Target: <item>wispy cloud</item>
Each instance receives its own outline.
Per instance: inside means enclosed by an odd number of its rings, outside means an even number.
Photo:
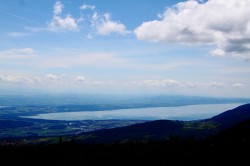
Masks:
[[[79,9],[84,10],[90,9],[93,10],[96,8],[94,5],[90,5],[84,4],[83,5],[79,7]]]
[[[11,60],[16,59],[27,59],[34,58],[35,54],[35,51],[31,48],[26,48],[16,49],[14,48],[12,49],[0,51],[0,59],[13,59]]]
[[[84,54],[68,56],[63,56],[51,58],[45,60],[40,62],[38,62],[38,65],[45,67],[58,68],[80,67],[87,66],[104,67],[103,66],[109,67],[110,66],[117,66],[122,65],[125,61],[125,60],[119,57],[114,53],[93,53],[91,54]]]
[[[61,15],[63,10],[64,6],[60,1],[57,1],[54,5],[54,10],[53,11],[54,15]]]
[[[24,32],[11,32],[7,34],[7,36],[15,38],[25,37],[31,35],[30,33]]]
[[[0,82],[2,82],[12,84],[35,84],[41,82],[41,79],[39,77],[31,76],[24,75],[20,75],[14,74],[16,75],[0,75]]]
[[[10,16],[12,16],[20,20],[31,23],[33,23],[35,22],[25,17],[21,16],[9,11],[4,10],[1,8],[0,7],[0,12],[1,12]]]

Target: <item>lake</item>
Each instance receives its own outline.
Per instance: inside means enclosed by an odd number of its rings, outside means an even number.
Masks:
[[[160,119],[179,120],[196,120],[209,118],[216,115],[228,110],[235,108],[243,104],[241,103],[234,103],[232,104],[213,104],[197,105],[193,105],[173,107],[160,107],[146,108],[124,109],[111,110],[97,111],[90,111],[72,112],[52,113],[40,114],[33,116],[22,116],[22,117],[35,119],[54,120],[65,120],[69,121],[76,120],[109,120],[113,119],[126,120],[156,120]]]

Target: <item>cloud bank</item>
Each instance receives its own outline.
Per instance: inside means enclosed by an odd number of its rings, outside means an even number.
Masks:
[[[131,83],[141,86],[153,87],[160,88],[222,88],[226,87],[226,84],[222,82],[205,82],[201,83],[197,82],[183,82],[171,79],[163,79],[159,80],[155,79],[156,80],[149,79],[148,80],[134,81]],[[239,83],[235,83],[234,85],[233,83],[233,87],[238,88],[238,87],[242,87],[243,84]]]
[[[139,40],[143,40],[155,42],[176,43],[197,44],[216,45],[215,49],[211,51],[211,55],[216,56],[222,56],[240,58],[246,60],[250,60],[250,12],[249,8],[250,4],[250,0],[209,0],[205,2],[194,0],[190,0],[185,2],[181,2],[169,8],[167,8],[165,12],[159,16],[159,19],[142,23],[142,24],[133,31]]]
[[[97,80],[81,75],[77,76],[73,76],[61,75],[54,74],[49,73],[49,74],[44,75],[40,75],[20,74],[0,74],[0,83],[15,84],[27,85],[40,86],[46,86],[54,84],[55,85],[82,85],[95,86],[106,85],[105,81]]]

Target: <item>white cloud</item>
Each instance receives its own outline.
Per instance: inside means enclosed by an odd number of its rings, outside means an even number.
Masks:
[[[232,86],[235,88],[245,88],[246,86],[244,84],[240,83],[234,83]]]
[[[131,32],[126,30],[126,26],[118,21],[115,21],[111,19],[111,14],[108,13],[100,14],[95,10],[97,8],[93,5],[90,5],[84,4],[78,8],[83,11],[85,12],[80,12],[80,16],[79,18],[75,18],[71,15],[70,14],[64,15],[63,13],[64,5],[59,1],[58,1],[54,4],[53,9],[53,16],[51,20],[52,21],[47,22],[47,27],[26,27],[25,29],[32,32],[49,31],[57,32],[69,30],[67,31],[80,31],[81,29],[81,23],[85,22],[84,23],[84,29],[87,33],[86,37],[89,39],[93,39],[92,30],[94,29],[96,33],[96,34],[106,36],[110,35],[114,33],[122,35],[125,35]],[[88,9],[92,11],[94,13],[92,16],[88,15],[87,11]],[[12,34],[12,36],[18,36],[18,34]]]
[[[180,83],[178,81],[170,79],[165,79],[163,80],[144,80],[140,83],[143,85],[149,86],[164,87],[175,87],[180,85]]]
[[[232,84],[231,82],[226,83],[218,82],[190,82],[180,81],[172,79],[139,79],[135,81],[130,81],[126,79],[113,81],[112,80],[93,78],[87,76],[81,75],[73,75],[53,74],[41,75],[33,73],[24,73],[17,71],[0,71],[0,86],[5,87],[10,87],[21,88],[28,87],[37,88],[41,90],[58,90],[64,92],[68,90],[71,92],[87,92],[85,91],[94,92],[109,92],[113,90],[127,93],[134,92],[164,92],[168,93],[175,92],[183,94],[200,95],[213,95],[223,93],[225,96],[227,93],[234,97],[238,93],[242,98],[242,94],[248,95],[247,90],[246,84],[240,83],[236,83]]]
[[[75,19],[70,15],[68,15],[64,18],[63,18],[59,16],[54,16],[52,22],[51,21],[48,25],[51,31],[65,30],[69,30],[72,31],[78,30],[78,26]]]
[[[209,87],[216,88],[220,88],[224,87],[224,83],[220,82],[210,82],[206,83],[201,83],[200,86],[203,87]]]
[[[54,4],[54,8],[53,12],[56,16],[57,15],[63,14],[62,13],[64,7],[63,4],[59,1],[58,1]]]
[[[209,53],[213,56],[218,56],[222,57],[226,55],[225,51],[223,49],[219,48],[218,48],[214,50]]]
[[[12,49],[1,51],[0,52],[0,59],[29,59],[34,57],[34,55],[35,51],[31,48],[23,48],[19,49]]]
[[[99,86],[101,85],[105,85],[106,84],[102,81],[92,81],[91,84]]]
[[[4,81],[5,79],[3,75],[0,75],[0,81]]]
[[[206,1],[188,0],[190,1],[181,2],[175,5],[171,8],[167,8],[165,12],[156,20],[145,22],[133,31],[139,40],[146,40],[156,42],[171,42],[191,44],[211,44],[216,46],[217,48],[211,52],[212,55],[217,56],[221,56],[234,57],[249,60],[250,58],[250,49],[249,45],[250,41],[250,12],[249,8],[250,4],[250,0],[210,0]]]
[[[56,81],[60,80],[60,76],[52,75],[54,74],[47,74],[46,77],[47,79],[52,81]]]
[[[171,79],[154,80],[148,79],[149,80],[136,81],[132,81],[132,84],[140,85],[144,86],[155,87],[170,87],[187,88],[223,88],[225,85],[225,83],[219,82],[207,82],[203,83],[195,82],[183,82]]]
[[[89,9],[94,10],[95,8],[95,6],[93,5],[87,5],[85,4],[79,7],[81,8],[79,9],[84,10]]]
[[[85,85],[90,85],[97,86],[106,85],[104,81],[96,80],[91,79],[81,75],[76,77],[76,81],[81,83]]]
[[[71,87],[78,86],[82,87],[87,86],[85,87],[94,86],[100,86],[109,85],[102,80],[97,80],[89,78],[86,77],[81,75],[77,76],[58,75],[52,74],[43,75],[27,74],[16,73],[12,74],[8,74],[4,73],[6,74],[0,74],[0,83],[11,84],[33,85],[38,85],[44,87],[51,86],[49,85],[58,86],[64,86]]]
[[[13,84],[32,84],[37,83],[41,81],[38,77],[31,76],[21,75],[8,75],[2,76],[4,75],[0,75],[0,82],[3,82]]]
[[[76,80],[80,82],[84,82],[88,80],[87,79],[85,76],[78,76],[77,75]]]
[[[198,85],[192,82],[185,82],[187,83],[183,83],[179,86],[183,87],[192,88],[198,87],[196,86]]]
[[[53,58],[47,59],[43,61],[40,61],[37,65],[44,67],[50,67],[55,68],[53,67],[60,68],[77,67],[92,66],[99,67],[103,67],[103,66],[107,67],[114,66],[112,67],[123,65],[125,60],[117,56],[113,53],[94,53],[90,54],[87,54],[67,56],[60,56]]]
[[[123,35],[125,35],[129,33],[130,32],[126,30],[126,26],[120,22],[114,21],[111,19],[111,15],[107,13],[101,15],[96,12],[95,12],[92,17],[91,23],[92,21],[92,26],[96,28],[97,33],[104,36],[111,35],[109,34],[115,33]]]
[[[57,1],[54,6],[53,14],[54,13],[52,20],[48,24],[48,30],[55,31],[65,30],[74,31],[78,30],[78,28],[77,21],[69,14],[65,15],[67,16],[65,17],[62,16],[63,7],[64,7],[62,3],[59,1]]]

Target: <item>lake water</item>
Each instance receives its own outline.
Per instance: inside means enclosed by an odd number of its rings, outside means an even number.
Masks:
[[[215,104],[197,105],[193,105],[173,107],[162,107],[146,108],[124,109],[111,110],[101,111],[90,111],[74,112],[52,113],[40,114],[33,116],[25,116],[25,118],[39,119],[54,120],[107,120],[115,119],[124,120],[156,120],[160,119],[179,120],[196,120],[209,118],[216,115],[228,110],[235,108],[243,104],[235,103],[233,104]]]

